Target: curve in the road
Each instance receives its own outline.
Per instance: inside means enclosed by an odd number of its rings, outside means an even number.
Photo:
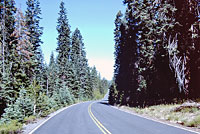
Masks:
[[[93,103],[96,103],[94,102],[92,103],[88,106],[88,112],[90,116],[90,117],[100,130],[105,134],[111,134],[111,132],[105,128],[102,124],[103,123],[99,123],[101,122],[96,118],[92,112],[91,108]]]
[[[99,133],[108,134],[163,134],[196,134],[199,132],[194,132],[187,130],[185,130],[164,124],[151,120],[146,119],[142,117],[124,112],[114,108],[107,103],[108,102],[101,100],[103,101],[97,101],[93,102],[91,101],[82,103],[68,108],[64,110],[49,120],[44,124],[34,131],[34,134],[101,134]]]

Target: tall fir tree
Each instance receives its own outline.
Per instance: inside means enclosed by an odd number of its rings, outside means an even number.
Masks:
[[[32,71],[32,82],[34,78],[35,79],[39,82],[41,81],[42,73],[42,69],[44,64],[41,62],[43,62],[42,58],[43,58],[42,52],[40,47],[41,47],[42,42],[41,39],[43,27],[40,26],[40,24],[41,16],[40,18],[41,13],[40,4],[39,0],[27,0],[26,5],[27,3],[26,15],[25,13],[26,19],[26,23],[28,30],[28,31],[30,34],[30,41],[33,46],[32,53],[33,53],[32,60],[34,63],[32,66],[30,71]]]
[[[194,98],[200,96],[199,91],[199,89],[200,85],[198,81],[200,72],[199,67],[200,63],[199,62],[199,44],[200,40],[199,31],[200,31],[199,24],[199,2],[195,0],[184,0],[182,1],[178,0],[174,0],[174,5],[177,10],[175,13],[175,21],[177,22],[174,28],[174,31],[170,34],[173,36],[177,35],[178,46],[179,56],[185,57],[186,59],[185,74],[186,77],[184,82],[187,92],[187,96],[191,97],[189,98]]]
[[[88,84],[89,78],[89,69],[86,57],[86,54],[83,41],[82,36],[79,30],[77,29],[76,29],[73,34],[72,37],[71,57],[71,61],[73,66],[75,70],[75,76],[77,76],[77,79],[76,84],[80,86],[75,88],[78,91],[74,91],[79,94],[79,98],[90,98],[92,93],[91,94],[92,90],[91,87],[90,89]]]
[[[119,103],[121,96],[123,96],[123,91],[124,81],[121,81],[123,76],[123,71],[122,56],[124,52],[123,45],[124,47],[124,43],[125,27],[123,21],[121,17],[122,17],[122,15],[121,11],[119,11],[116,17],[115,23],[115,27],[116,27],[114,31],[115,41],[115,52],[114,54],[115,58],[114,73],[114,77],[117,88],[118,93],[117,100],[119,101],[115,103]],[[113,96],[115,95],[110,95]]]
[[[7,92],[9,95],[9,93],[13,95],[13,92],[12,81],[9,79],[12,78],[11,72],[10,61],[9,56],[12,50],[12,45],[10,45],[10,42],[16,39],[15,38],[15,37],[10,35],[14,32],[15,26],[15,20],[14,16],[16,12],[16,9],[14,0],[1,0],[0,3],[0,25],[1,23],[0,30],[0,90],[1,94],[0,101],[1,105],[0,106],[0,115],[2,114],[3,110],[10,101],[12,101],[12,97],[11,99],[10,96],[7,96]]]
[[[54,56],[53,52],[52,52],[50,57],[50,61],[47,72],[48,73],[47,76],[47,92],[49,93],[46,93],[50,96],[54,95],[53,94],[54,89],[55,91],[56,85],[55,87],[56,83],[56,79],[58,79],[57,72],[57,67]]]
[[[110,102],[113,104],[118,103],[124,105],[141,106],[170,102],[176,97],[181,97],[178,89],[178,81],[176,84],[176,79],[175,70],[172,69],[171,64],[171,56],[169,52],[169,42],[170,36],[173,36],[177,34],[176,27],[182,27],[179,22],[176,21],[176,14],[178,10],[175,8],[176,3],[175,4],[171,1],[135,0],[136,1],[128,0],[124,0],[124,3],[128,6],[125,14],[124,19],[121,19],[121,13],[119,12],[115,21],[116,28],[114,33],[115,35],[115,59],[114,82],[111,87],[110,94]],[[196,26],[197,22],[193,22],[189,27],[192,32],[191,36],[187,39],[197,42],[198,38],[198,32],[197,28],[192,27]],[[195,12],[197,15],[197,3],[193,2],[194,10],[192,7],[187,13],[193,12],[193,21],[195,18]],[[186,71],[186,75],[192,74],[187,66],[186,69],[190,71]],[[183,52],[179,53],[178,50],[174,50],[175,53],[184,54]],[[184,82],[188,82],[187,78]],[[196,15],[196,19],[198,18]]]
[[[68,81],[66,80],[71,78],[69,71],[68,73],[68,69],[70,66],[70,61],[69,63],[70,54],[71,40],[70,33],[71,33],[69,24],[68,23],[66,7],[65,9],[64,5],[65,5],[63,1],[61,1],[60,6],[60,10],[58,14],[59,14],[58,20],[57,24],[58,23],[57,27],[58,35],[57,42],[58,46],[56,50],[57,50],[58,54],[57,59],[57,64],[59,71],[59,78],[63,80],[64,81]],[[68,82],[65,83],[68,84]]]

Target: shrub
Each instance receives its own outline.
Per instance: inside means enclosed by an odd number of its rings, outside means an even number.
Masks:
[[[20,133],[20,132],[22,128],[22,124],[20,123],[16,120],[12,120],[8,123],[6,123],[0,124],[0,133],[3,134],[15,134]]]
[[[36,120],[36,116],[28,116],[30,117],[25,117],[24,120],[26,124],[31,123],[32,123]]]
[[[191,121],[187,122],[184,124],[189,127],[198,127],[196,126],[200,125],[200,115],[196,117]]]
[[[12,120],[17,120],[21,122],[23,122],[23,121],[26,115],[27,116],[28,116],[32,114],[33,108],[33,104],[30,98],[26,95],[26,91],[25,89],[21,89],[19,93],[19,97],[17,99],[14,104],[7,105],[9,106],[4,110],[5,112],[2,116],[1,122],[2,122],[6,123],[11,121]]]
[[[198,108],[194,107],[189,108],[187,107],[185,108],[184,108],[179,112],[186,113],[186,112],[189,113],[194,113],[198,111]]]
[[[105,96],[103,95],[98,91],[100,90],[94,90],[94,96],[95,100],[99,100],[103,98]]]

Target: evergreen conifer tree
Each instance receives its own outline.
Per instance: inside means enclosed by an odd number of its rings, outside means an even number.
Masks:
[[[42,57],[42,52],[40,47],[42,42],[40,38],[43,32],[42,33],[43,28],[40,25],[41,16],[40,18],[41,13],[40,4],[39,0],[27,0],[26,5],[27,3],[27,8],[25,16],[26,16],[26,23],[28,30],[28,31],[30,34],[30,42],[33,46],[32,51],[33,54],[31,58],[34,63],[31,68],[32,72],[32,82],[34,78],[35,79],[39,82],[40,82],[42,75],[41,69],[43,66],[43,60],[41,59]]]
[[[48,73],[47,76],[47,82],[48,80],[47,87],[48,87],[47,91],[49,96],[52,96],[53,94],[54,89],[55,91],[56,86],[56,82],[55,82],[57,78],[58,80],[57,71],[57,67],[55,61],[53,52],[52,52],[50,57],[50,61],[47,72]]]
[[[68,78],[66,75],[68,75],[68,71],[67,70],[69,66],[70,51],[71,43],[70,33],[71,33],[69,24],[68,23],[66,8],[64,7],[64,3],[63,0],[60,4],[60,9],[59,13],[57,29],[58,33],[57,44],[58,42],[57,53],[58,51],[57,63],[59,70],[59,78],[66,81]]]

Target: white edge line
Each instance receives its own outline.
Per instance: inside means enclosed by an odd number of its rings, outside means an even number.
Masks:
[[[119,110],[126,113],[140,117],[145,119],[160,123],[166,125],[177,128],[187,131],[198,134],[200,134],[199,132],[188,129],[183,127],[175,126],[171,124],[167,123],[154,119],[146,117],[145,117],[141,115],[126,111],[123,110],[115,107],[116,106],[109,105],[113,108]]]
[[[36,127],[29,133],[27,134],[32,134],[40,127],[44,124],[49,120],[58,114],[67,109],[71,107],[79,104],[83,103],[85,102],[81,102],[79,103],[78,103],[68,106],[60,111],[54,115],[48,118]]]

